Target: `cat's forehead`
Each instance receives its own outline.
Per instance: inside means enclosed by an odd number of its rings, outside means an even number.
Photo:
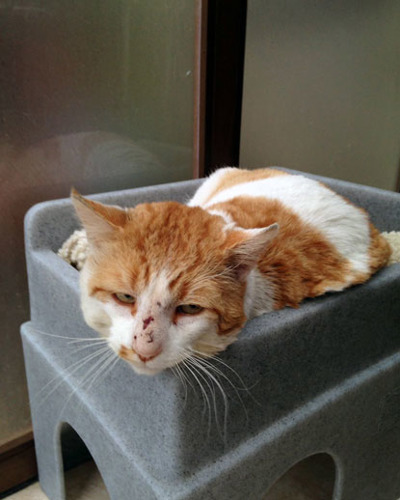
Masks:
[[[224,224],[221,218],[212,215],[198,207],[189,207],[176,202],[157,202],[159,203],[141,204],[128,211],[130,219],[120,234],[121,241],[125,241],[137,250],[145,253],[154,258],[164,256],[178,258],[185,254],[200,254],[209,252],[223,244],[225,237],[223,229]]]
[[[114,237],[110,245],[104,247],[104,251],[98,260],[96,276],[114,288],[116,284],[127,291],[133,288],[142,291],[148,287],[167,288],[175,295],[183,295],[188,291],[190,281],[194,282],[206,275],[215,274],[215,263],[221,262],[226,235],[223,229],[223,222],[220,217],[214,216],[197,207],[188,207],[175,202],[159,202],[157,203],[143,204],[129,210],[129,220],[125,227]]]
[[[173,201],[157,202],[140,204],[133,208],[128,209],[129,218],[131,222],[138,223],[142,226],[151,225],[154,227],[161,226],[172,226],[176,228],[187,225],[188,223],[193,224],[200,222],[218,226],[218,220],[200,207],[192,207]]]

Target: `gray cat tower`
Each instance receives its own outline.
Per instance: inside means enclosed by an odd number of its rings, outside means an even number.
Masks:
[[[98,337],[84,324],[79,305],[79,273],[56,255],[57,250],[78,225],[69,199],[37,204],[26,216],[26,244],[32,320],[21,327],[28,380],[40,484],[51,500],[65,499],[61,437],[66,429],[74,429],[94,458],[112,500],[257,500],[262,499],[271,485],[296,463],[314,454],[327,453],[335,462],[336,476],[333,498],[337,500],[396,500],[400,495],[400,264],[381,270],[367,284],[305,302],[298,310],[286,309],[262,316],[248,323],[237,341],[220,358],[240,375],[241,381],[221,364],[213,363],[229,377],[236,389],[220,377],[228,398],[228,411],[217,389],[206,388],[216,400],[217,418],[212,408],[211,416],[199,389],[186,388],[171,370],[151,378],[137,375],[121,359],[108,374],[90,384],[90,376],[102,362],[101,355],[86,356],[97,349],[72,339]],[[400,230],[400,196],[394,193],[329,179],[322,180],[369,211],[376,226],[383,231]],[[164,200],[186,201],[202,181],[189,181],[180,183],[103,194],[92,197],[103,202],[125,205]],[[63,436],[71,457],[79,458],[80,448]]]

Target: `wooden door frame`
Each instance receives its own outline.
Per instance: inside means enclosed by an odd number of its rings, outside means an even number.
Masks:
[[[28,431],[20,436],[0,446],[0,496],[6,491],[19,485],[25,482],[33,479],[37,477],[37,469],[33,437],[32,431]]]
[[[194,153],[193,172],[195,178],[205,176],[221,166],[238,166],[239,161],[241,117],[247,8],[247,0],[197,0],[196,5],[195,85],[194,96]]]

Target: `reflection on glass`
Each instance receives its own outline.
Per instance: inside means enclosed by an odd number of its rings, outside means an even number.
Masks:
[[[30,427],[29,414],[18,325],[29,318],[25,269],[23,254],[23,216],[29,207],[39,201],[68,196],[72,184],[85,194],[179,180],[190,178],[192,173],[194,20],[194,1],[164,0],[104,0],[56,0],[46,2],[42,0],[0,1],[0,226],[1,230],[0,251],[3,258],[0,281],[0,312],[2,323],[0,338],[0,444]]]

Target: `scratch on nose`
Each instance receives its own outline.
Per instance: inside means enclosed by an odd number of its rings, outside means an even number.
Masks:
[[[148,338],[147,343],[151,343],[154,342],[154,334],[153,330],[151,331],[146,333],[146,334]]]
[[[151,316],[150,315],[147,319],[143,320],[143,329],[144,331],[153,320],[154,322],[154,318]]]

